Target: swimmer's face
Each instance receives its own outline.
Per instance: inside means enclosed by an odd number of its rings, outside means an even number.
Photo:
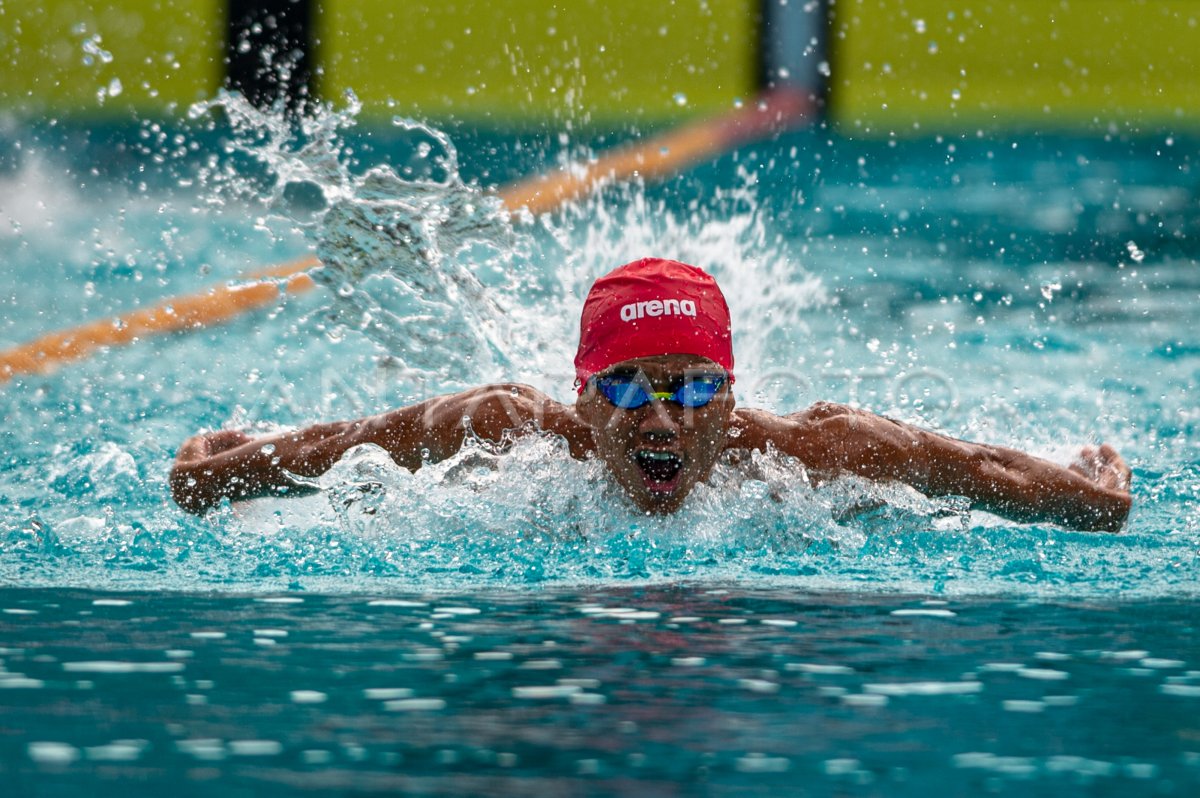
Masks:
[[[577,401],[577,413],[591,429],[596,453],[640,509],[648,513],[663,514],[676,511],[697,482],[707,479],[726,442],[735,400],[727,380],[710,402],[700,407],[688,408],[670,400],[654,399],[641,407],[626,410],[616,406],[598,389],[593,377]],[[694,355],[664,355],[622,361],[595,376],[629,375],[648,385],[653,392],[672,392],[683,383],[708,375],[725,375],[724,370],[713,361]]]

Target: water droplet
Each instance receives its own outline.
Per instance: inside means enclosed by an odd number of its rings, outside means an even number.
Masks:
[[[926,23],[924,19],[917,19],[913,21],[914,28],[917,33],[922,34],[926,32]]]
[[[1052,301],[1056,292],[1062,291],[1062,285],[1058,282],[1051,282],[1047,281],[1042,283],[1040,287],[1041,295],[1048,301]]]
[[[673,100],[677,106],[687,106],[688,100],[685,94],[681,92],[679,92],[673,95]]]
[[[101,37],[98,33],[82,41],[82,49],[84,52],[83,63],[88,66],[92,66],[97,60],[103,64],[108,64],[112,62],[113,58],[112,54],[101,47]]]

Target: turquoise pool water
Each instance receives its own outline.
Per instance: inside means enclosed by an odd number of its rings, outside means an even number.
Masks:
[[[0,773],[24,796],[120,790],[158,793],[701,794],[928,795],[1190,794],[1200,782],[1200,658],[1195,631],[1200,456],[1195,391],[1199,379],[1196,140],[1109,132],[1086,138],[1028,135],[862,142],[825,131],[802,131],[725,156],[658,186],[617,186],[552,218],[504,220],[473,186],[501,184],[608,141],[450,131],[453,142],[418,126],[334,130],[349,114],[310,132],[307,150],[252,119],[235,136],[200,119],[184,129],[9,127],[0,170],[0,343],[6,346],[320,248],[328,287],[221,328],[149,341],[3,386],[0,487]],[[851,402],[958,436],[1017,446],[1065,463],[1083,442],[1111,441],[1133,465],[1135,506],[1126,532],[1112,537],[1010,523],[893,487],[847,481],[810,489],[793,465],[764,457],[749,475],[725,469],[671,520],[639,518],[593,466],[566,461],[554,439],[527,439],[501,459],[481,450],[411,476],[368,449],[345,458],[311,497],[228,506],[198,520],[171,505],[164,480],[176,445],[195,430],[232,425],[261,429],[356,416],[486,380],[514,377],[568,400],[577,313],[589,280],[616,264],[650,252],[710,267],[726,288],[735,318],[739,402],[785,411],[822,399]],[[397,224],[382,231],[358,223],[385,216]],[[387,162],[402,179],[364,174]]]

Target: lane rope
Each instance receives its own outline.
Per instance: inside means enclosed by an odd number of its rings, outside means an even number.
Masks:
[[[500,190],[499,196],[509,211],[538,214],[552,211],[594,189],[597,185],[636,177],[652,179],[676,172],[690,165],[801,123],[816,110],[808,95],[791,90],[776,90],[732,111],[607,151],[585,166],[572,166],[521,180]],[[103,348],[126,345],[157,335],[209,327],[277,302],[283,295],[302,293],[317,285],[306,272],[321,264],[314,255],[249,273],[236,280],[197,293],[172,297],[152,306],[43,335],[32,341],[0,352],[0,384],[18,375],[46,373],[63,364],[82,359]]]

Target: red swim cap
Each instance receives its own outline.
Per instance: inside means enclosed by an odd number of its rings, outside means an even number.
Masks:
[[[589,292],[582,311],[580,341],[575,362],[580,392],[591,376],[617,363],[634,358],[668,354],[692,354],[711,359],[732,375],[733,363],[730,315],[726,301],[715,280],[701,269],[672,260],[646,258],[622,266],[596,280]]]

